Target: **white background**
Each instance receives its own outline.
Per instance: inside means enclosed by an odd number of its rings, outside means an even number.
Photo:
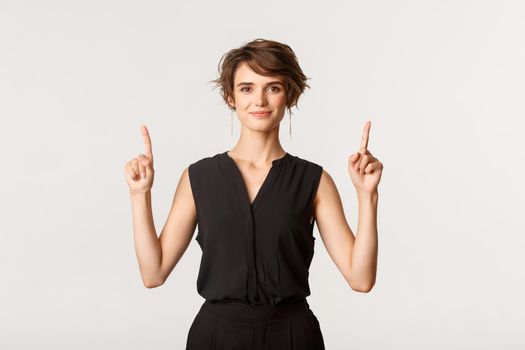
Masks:
[[[525,311],[523,211],[524,207],[525,27],[523,1],[265,1],[261,2],[231,1],[141,1],[0,1],[1,216],[0,221],[0,349],[184,349],[188,329],[203,300],[195,291],[201,252],[195,239],[163,286],[149,290],[142,285],[133,244],[131,207],[123,171],[125,162],[144,151],[139,126],[145,122],[151,133],[155,162],[155,181],[152,193],[155,224],[159,234],[165,222],[180,174],[191,162],[232,148],[238,136],[238,120],[234,117],[234,136],[230,136],[228,110],[209,81],[216,78],[220,55],[258,37],[287,43],[295,52],[312,88],[302,96],[292,118],[293,141],[288,137],[288,115],[281,124],[281,140],[286,151],[322,165],[336,181],[351,229],[357,229],[357,197],[346,168],[348,155],[358,150],[364,123],[371,119],[369,150],[385,165],[379,189],[379,265],[376,285],[369,294],[352,291],[318,239],[309,277],[312,295],[307,299],[320,322],[327,349],[524,349],[525,340],[522,334]]]

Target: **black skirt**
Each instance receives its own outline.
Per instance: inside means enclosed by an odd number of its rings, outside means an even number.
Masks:
[[[325,350],[324,341],[318,320],[310,308],[308,302],[304,299],[297,302],[273,305],[257,305],[251,306],[245,303],[235,301],[229,302],[211,302],[207,300],[203,303],[188,332],[186,350]]]

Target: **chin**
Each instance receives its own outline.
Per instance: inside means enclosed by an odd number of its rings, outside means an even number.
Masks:
[[[263,131],[272,130],[276,126],[274,120],[270,119],[253,120],[253,118],[249,118],[251,119],[246,120],[242,123],[245,127],[253,131]]]

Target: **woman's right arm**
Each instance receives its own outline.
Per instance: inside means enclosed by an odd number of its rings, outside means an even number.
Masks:
[[[133,224],[135,249],[143,282],[148,289],[162,285],[188,247],[197,224],[196,209],[189,180],[188,169],[184,169],[175,193],[171,209],[166,223],[159,237],[157,235],[153,220],[151,200],[151,190],[154,175],[151,142],[147,128],[143,126],[142,131],[146,152],[126,163],[125,174],[130,190],[130,198],[132,206]]]
[[[151,192],[136,194],[130,193],[133,213],[134,241],[136,253],[143,282],[147,288],[153,288],[162,285],[183,255],[190,243],[197,224],[196,211],[189,181],[188,171],[186,167],[182,174],[173,199],[172,206],[165,225],[158,238],[153,220],[151,201]]]

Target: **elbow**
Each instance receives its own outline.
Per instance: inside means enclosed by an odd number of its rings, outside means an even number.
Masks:
[[[143,279],[143,283],[145,287],[149,289],[158,287],[164,284],[164,280],[158,279]]]
[[[149,281],[142,281],[144,282],[144,286],[149,289],[155,288],[160,286],[164,283],[153,282]]]
[[[370,281],[372,282],[364,283],[353,283],[349,282],[351,289],[357,292],[364,293],[369,293],[372,289],[375,284],[375,281]]]
[[[356,287],[352,286],[351,287],[354,291],[364,293],[369,293],[373,287],[373,284],[371,284],[369,285]]]

